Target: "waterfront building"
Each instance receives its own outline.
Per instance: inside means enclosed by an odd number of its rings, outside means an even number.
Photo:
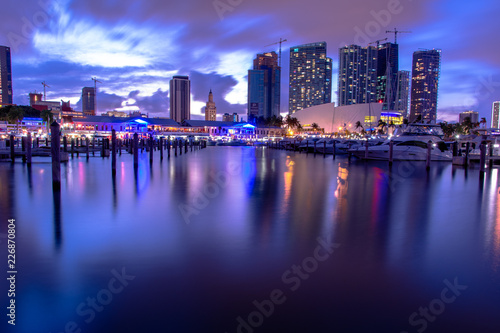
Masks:
[[[292,114],[300,110],[317,105],[326,104],[331,102],[331,91],[332,87],[331,83],[332,75],[332,59],[326,56],[327,48],[326,42],[313,43],[295,46],[290,48],[290,62],[289,85],[289,113]]]
[[[278,65],[278,56],[275,51],[262,54],[258,54],[253,62],[253,69],[248,71],[248,95],[247,114],[249,120],[259,117],[267,118],[280,115],[280,81],[281,69]]]
[[[500,129],[500,101],[494,101],[492,107],[491,124],[491,128],[498,129]]]
[[[224,113],[222,117],[222,121],[227,122],[237,122],[239,121],[239,117],[237,113],[230,114],[228,113]]]
[[[398,77],[399,65],[398,44],[390,43],[386,43],[379,46],[377,50],[377,101],[383,104],[383,110],[396,110],[397,105],[396,104],[398,93]]]
[[[170,118],[180,123],[181,122],[187,119],[188,121],[190,118],[190,81],[188,76],[174,76],[170,81]]]
[[[122,111],[108,111],[102,114],[103,116],[118,117],[127,117],[131,116],[127,113]]]
[[[382,103],[373,103],[357,104],[335,107],[334,103],[315,106],[295,112],[294,116],[299,120],[303,127],[309,127],[314,123],[318,124],[320,128],[324,129],[325,133],[332,133],[347,130],[351,132],[361,131],[361,128],[355,128],[358,120],[365,131],[375,128],[378,124],[378,120],[383,116],[396,123],[400,117],[399,113],[389,112],[382,109]]]
[[[0,46],[0,105],[7,105],[13,103],[12,78],[11,58],[11,54],[10,47],[4,46]]]
[[[349,45],[339,49],[339,63],[338,86],[338,106],[376,102],[377,94],[377,49],[371,46],[363,47],[356,45]]]
[[[398,84],[397,91],[398,91],[396,112],[397,110],[404,118],[408,118],[409,101],[410,85],[410,71],[399,70],[398,73]]]
[[[419,119],[423,123],[436,123],[437,113],[438,89],[440,72],[441,54],[441,50],[431,49],[433,50],[421,50],[413,53],[412,77],[411,92],[411,101],[409,122],[413,122]]]
[[[82,98],[81,96],[82,104],[82,112],[86,115],[96,115],[95,104],[96,100],[96,96],[94,87],[84,87],[82,90]]]
[[[466,112],[461,112],[459,115],[459,123],[461,124],[466,120],[464,119],[469,118],[470,122],[473,124],[475,124],[479,122],[479,113],[474,111],[464,111]]]
[[[209,93],[208,102],[206,103],[205,112],[205,120],[214,121],[216,120],[216,108],[215,103],[213,100],[213,94],[211,89]]]

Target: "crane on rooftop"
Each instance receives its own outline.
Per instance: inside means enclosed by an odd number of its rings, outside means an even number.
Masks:
[[[44,89],[44,101],[46,101],[46,87],[50,88],[51,87],[47,85],[45,81],[44,80],[41,84],[43,85]]]
[[[385,39],[381,39],[370,43],[368,43],[368,47],[369,46],[373,44],[376,44],[377,45],[377,49],[379,48],[380,42],[385,41],[389,40],[387,39],[389,38],[383,38]]]
[[[271,46],[274,45],[279,44],[279,66],[281,69],[281,59],[282,47],[282,43],[286,42],[287,40],[288,39],[284,39],[280,38],[280,41],[264,46],[265,47]]]
[[[410,31],[400,31],[396,29],[398,28],[394,28],[394,30],[387,30],[386,33],[394,33],[395,38],[395,42],[393,43],[397,44],[397,37],[398,33],[413,33]]]

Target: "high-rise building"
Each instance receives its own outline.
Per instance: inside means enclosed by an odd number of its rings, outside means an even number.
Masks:
[[[211,89],[209,93],[208,102],[206,103],[205,112],[205,120],[210,121],[216,121],[216,108],[215,103],[213,100],[213,94]]]
[[[331,83],[332,73],[332,59],[326,56],[327,46],[326,42],[315,43],[296,46],[290,48],[289,99],[289,113],[291,114],[306,108],[331,102],[331,91],[332,87]]]
[[[9,47],[4,46],[0,46],[0,105],[5,104],[13,104],[12,80],[11,57],[11,52]]]
[[[441,50],[421,50],[413,53],[412,75],[411,94],[411,104],[409,121],[413,122],[419,119],[425,123],[435,123],[437,116],[438,88],[440,72]]]
[[[396,111],[400,112],[404,119],[408,117],[409,102],[410,82],[410,72],[401,70],[398,73],[398,81],[397,93],[398,91],[397,100]]]
[[[479,122],[479,113],[474,111],[464,111],[466,112],[461,112],[459,115],[459,123],[463,123],[467,117],[468,118],[472,124],[475,124]]]
[[[38,93],[34,92],[36,93],[29,93],[30,105],[31,106],[35,105],[40,102],[42,101],[42,97],[43,95],[42,93]]]
[[[185,120],[190,120],[190,81],[188,76],[174,76],[170,81],[170,118],[180,123]]]
[[[278,56],[275,51],[270,53],[258,54],[253,63],[253,69],[248,71],[248,119],[262,117],[267,118],[280,115],[280,77],[281,69],[278,65]]]
[[[339,49],[339,64],[338,87],[338,106],[375,102],[377,92],[376,88],[377,82],[377,49],[371,46],[363,47],[356,45],[349,45]]]
[[[491,129],[492,128],[500,129],[500,101],[494,101],[492,107],[491,125]]]
[[[377,50],[377,101],[383,104],[383,110],[396,110],[396,104],[398,92],[397,88],[398,86],[398,75],[399,67],[398,44],[390,43],[386,43],[379,46]]]
[[[96,114],[95,105],[95,98],[96,96],[94,87],[84,87],[82,90],[82,111],[84,115],[94,115]]]

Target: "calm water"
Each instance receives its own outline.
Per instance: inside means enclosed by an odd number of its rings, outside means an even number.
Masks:
[[[47,159],[36,160],[30,172],[20,161],[13,166],[0,162],[0,236],[5,236],[8,217],[17,219],[17,317],[15,330],[6,325],[5,279],[1,283],[2,326],[13,332],[146,332],[418,332],[500,332],[500,203],[498,170],[494,169],[481,180],[478,172],[435,163],[428,175],[421,163],[395,162],[391,172],[385,163],[317,156],[249,147],[211,147],[159,162],[158,152],[151,167],[146,153],[142,154],[139,170],[134,174],[131,155],[119,156],[116,179],[111,176],[110,159],[79,157],[62,167],[62,189],[60,195],[52,193],[50,164]],[[6,259],[6,238],[0,238],[2,261]]]

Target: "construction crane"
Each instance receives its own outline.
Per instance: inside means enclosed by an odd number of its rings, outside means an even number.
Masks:
[[[381,39],[370,43],[368,43],[368,47],[370,45],[375,44],[377,45],[377,49],[379,48],[380,42],[385,41],[389,40],[387,39],[389,38],[383,38],[385,39]]]
[[[397,28],[394,28],[394,30],[389,30],[385,32],[388,33],[394,33],[395,38],[395,42],[393,43],[397,44],[397,34],[400,33],[411,33],[411,31],[398,31]]]
[[[44,101],[46,101],[46,87],[50,88],[51,87],[47,85],[45,81],[44,80],[41,84],[43,85],[44,89]]]
[[[97,108],[97,83],[103,83],[100,81],[96,79],[98,78],[94,77],[92,79],[94,82],[94,115],[96,114]]]
[[[288,39],[284,39],[280,38],[280,41],[264,46],[265,47],[271,46],[274,45],[279,44],[279,66],[281,69],[281,59],[282,47],[282,43],[286,42],[287,40]]]

